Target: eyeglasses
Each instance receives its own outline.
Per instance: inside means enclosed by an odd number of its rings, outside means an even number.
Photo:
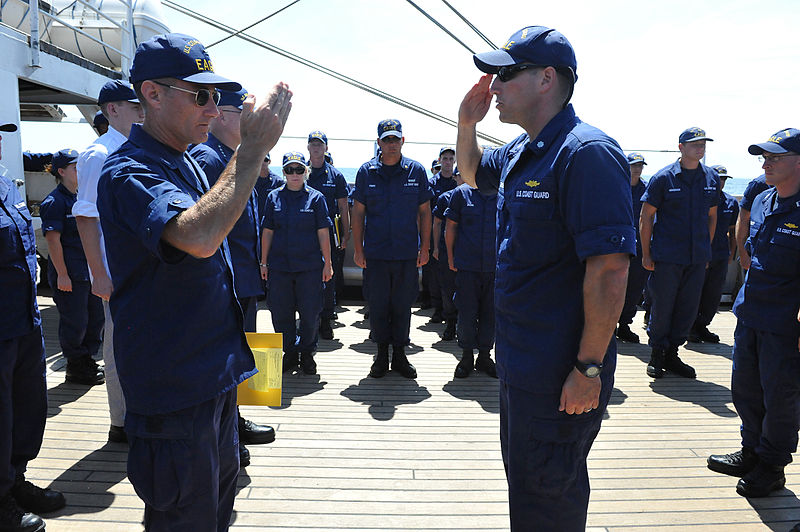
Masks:
[[[793,156],[797,156],[799,154],[789,153],[790,154],[776,155],[760,155],[758,158],[761,163],[775,164],[781,159],[787,157]]]
[[[290,175],[294,174],[301,175],[305,173],[306,169],[304,166],[294,165],[295,166],[290,166],[284,167],[283,171],[286,175]]]
[[[545,68],[545,65],[527,64],[524,63],[515,65],[500,67],[496,75],[499,80],[503,82],[507,82],[514,78],[519,73],[528,69],[532,69]]]
[[[221,112],[226,112],[230,113],[241,114],[242,112],[241,110],[225,109],[220,109]]]
[[[203,107],[207,105],[210,99],[213,99],[215,105],[219,103],[221,96],[219,92],[215,90],[212,92],[204,88],[197,91],[193,91],[179,87],[167,84],[154,80],[152,81],[159,85],[194,95],[196,106]]]

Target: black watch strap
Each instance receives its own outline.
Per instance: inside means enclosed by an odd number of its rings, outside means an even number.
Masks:
[[[575,365],[576,368],[580,373],[589,378],[593,378],[598,377],[601,373],[603,368],[603,364],[586,363],[576,360]]]

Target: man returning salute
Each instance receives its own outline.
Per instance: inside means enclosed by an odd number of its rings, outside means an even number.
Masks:
[[[236,295],[244,316],[244,332],[256,332],[257,304],[258,296],[265,294],[259,265],[260,249],[260,216],[256,192],[253,190],[241,215],[227,237],[233,269]],[[208,140],[193,147],[189,152],[204,172],[210,186],[215,185],[241,142],[240,117],[247,91],[242,89],[238,91],[219,90],[220,99],[217,105],[219,113],[209,124]],[[267,425],[260,425],[239,415],[238,422],[240,466],[245,468],[250,462],[250,452],[244,445],[270,443],[275,440],[275,430]]]
[[[678,349],[686,340],[697,315],[707,265],[712,258],[711,245],[717,224],[718,179],[715,171],[700,162],[705,153],[706,141],[712,141],[701,128],[693,127],[685,130],[679,135],[680,159],[652,175],[642,199],[640,230],[643,268],[652,272],[648,284],[651,301],[650,319],[647,330],[652,351],[646,371],[651,378],[661,378],[667,370],[688,378],[696,378],[695,370],[679,358]]]
[[[420,163],[402,156],[403,139],[401,122],[389,118],[378,123],[378,144],[381,154],[359,167],[353,192],[352,229],[355,264],[368,270],[369,285],[368,298],[371,337],[378,345],[378,351],[369,375],[379,379],[389,371],[389,343],[393,346],[391,368],[407,378],[417,378],[416,368],[407,360],[404,349],[409,340],[411,307],[417,295],[418,269],[428,262],[431,225],[430,201],[432,194],[424,167]]]
[[[501,448],[508,478],[511,530],[584,531],[589,494],[586,459],[612,392],[617,349],[612,335],[624,301],[629,258],[636,250],[630,192],[628,162],[615,140],[577,118],[569,101],[577,77],[575,55],[569,42],[559,31],[535,25],[516,32],[502,49],[473,56],[478,68],[487,73],[466,95],[459,110],[457,165],[467,183],[487,194],[497,193],[496,345],[497,372],[500,382]],[[486,114],[495,95],[501,121],[520,125],[526,132],[508,144],[495,150],[481,150],[476,140],[476,125]]]
[[[186,152],[189,144],[206,142],[210,122],[219,115],[217,88],[238,91],[242,86],[214,73],[212,63],[201,42],[184,34],[157,35],[137,47],[130,76],[146,115],[142,126],[134,125],[128,141],[107,159],[98,187],[98,209],[105,238],[109,267],[114,286],[109,305],[116,327],[114,338],[118,373],[127,403],[125,430],[129,440],[128,477],[145,506],[144,524],[147,531],[228,529],[239,467],[236,403],[236,385],[255,373],[254,361],[245,338],[242,315],[233,285],[233,271],[226,238],[249,201],[263,159],[280,137],[291,107],[291,92],[280,82],[258,106],[253,95],[244,100],[240,121],[241,143],[215,185],[209,189],[205,174]]]
[[[110,81],[103,86],[98,96],[101,115],[108,118],[108,130],[80,154],[76,165],[78,184],[77,200],[72,211],[75,218],[91,276],[92,293],[102,299],[105,318],[103,338],[103,357],[105,368],[105,377],[110,417],[109,442],[127,442],[124,430],[125,404],[117,373],[113,345],[113,323],[108,304],[113,287],[109,272],[97,207],[97,186],[103,166],[109,154],[114,152],[127,140],[133,123],[141,123],[144,116],[141,106],[132,87],[120,81]]]
[[[800,285],[800,129],[786,129],[776,133],[763,143],[750,145],[749,154],[760,155],[767,184],[775,187],[759,194],[751,204],[749,236],[746,245],[750,262],[747,275],[734,304],[733,310],[738,320],[734,335],[732,384],[731,388],[734,405],[741,419],[742,450],[726,455],[713,455],[708,458],[708,467],[714,471],[738,477],[737,492],[745,497],[764,497],[785,485],[784,467],[792,461],[792,453],[797,451],[800,396]]]

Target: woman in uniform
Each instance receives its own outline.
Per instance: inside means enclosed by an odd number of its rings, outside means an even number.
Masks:
[[[283,371],[288,373],[300,365],[304,373],[310,375],[316,374],[316,363],[313,358],[317,347],[319,318],[323,303],[323,282],[329,281],[333,274],[329,236],[330,224],[326,202],[322,194],[306,185],[308,165],[300,152],[290,152],[283,156],[283,172],[286,183],[268,194],[262,220],[262,247],[260,265],[262,278],[268,282],[268,305],[271,312],[274,330],[283,334]],[[299,328],[295,323],[295,312],[300,314]]]

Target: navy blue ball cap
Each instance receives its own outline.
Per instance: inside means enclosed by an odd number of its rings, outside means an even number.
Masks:
[[[18,129],[16,124],[12,123],[7,123],[5,124],[0,124],[0,132],[14,132]]]
[[[300,164],[307,167],[308,165],[303,154],[299,152],[289,152],[285,154],[284,153],[282,166],[284,168],[290,164]]]
[[[791,152],[800,154],[800,130],[793,128],[789,128],[778,131],[774,134],[765,142],[758,144],[749,145],[748,152],[753,155],[760,155],[766,152],[776,154]]]
[[[447,151],[452,151],[454,155],[455,153],[455,148],[452,146],[443,146],[445,147],[441,147],[439,153],[439,157],[441,157],[443,153]]]
[[[710,167],[717,173],[719,177],[725,177],[725,178],[729,177],[729,175],[727,171],[727,168],[723,165],[714,165]]]
[[[104,84],[99,93],[97,103],[100,105],[110,102],[126,101],[134,103],[140,103],[131,85],[125,82],[118,80],[113,80]]]
[[[377,130],[379,139],[383,139],[387,136],[395,136],[399,138],[403,138],[402,130],[402,126],[399,120],[393,119],[386,119],[379,122]]]
[[[636,152],[632,152],[627,155],[627,160],[630,165],[634,164],[641,163],[645,165],[647,164],[644,157],[641,153]]]
[[[441,164],[438,159],[434,159],[431,164],[431,167],[432,169],[441,168],[442,165]]]
[[[58,176],[58,169],[63,168],[73,163],[77,162],[79,156],[79,152],[73,149],[63,149],[53,154],[50,171],[54,176]]]
[[[100,125],[105,124],[109,124],[108,120],[102,112],[103,111],[98,111],[93,118],[92,122],[94,127],[98,127]]]
[[[308,140],[309,144],[314,139],[320,140],[325,144],[327,145],[328,141],[327,137],[324,132],[320,131],[312,131],[308,136]]]
[[[220,100],[217,106],[232,106],[242,110],[243,103],[248,95],[248,92],[243,88],[237,91],[219,90],[220,96]]]
[[[196,39],[188,35],[177,33],[169,33],[155,36],[139,45],[137,49],[130,72],[130,79],[132,83],[161,78],[177,78],[188,82],[207,85],[212,85],[219,89],[234,91],[238,91],[243,88],[240,84],[218,75],[214,71],[213,64],[203,45]]]
[[[479,70],[491,74],[496,74],[501,67],[524,63],[529,63],[558,68],[567,69],[573,74],[573,81],[577,81],[577,64],[575,54],[572,46],[565,36],[556,30],[542,26],[530,26],[520,30],[513,34],[502,48],[492,51],[474,55],[473,59]]]
[[[679,139],[679,143],[683,144],[702,140],[713,141],[713,139],[709,138],[706,134],[705,130],[698,127],[690,127],[685,130],[680,134]]]

